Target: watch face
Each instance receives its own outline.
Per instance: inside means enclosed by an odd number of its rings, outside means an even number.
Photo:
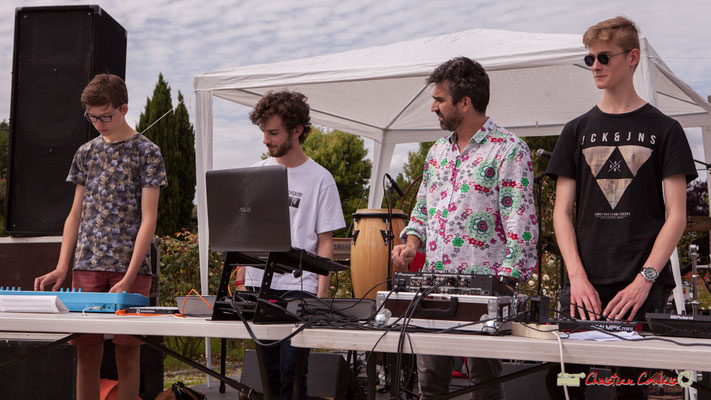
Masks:
[[[654,281],[657,277],[657,272],[654,268],[648,267],[646,267],[642,269],[642,274],[645,279],[649,281]]]

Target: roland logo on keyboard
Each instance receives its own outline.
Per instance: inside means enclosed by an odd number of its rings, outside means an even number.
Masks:
[[[252,212],[252,208],[248,206],[242,206],[244,207],[239,207],[239,212],[242,213],[248,213]]]
[[[671,314],[669,315],[670,319],[687,320],[694,320],[694,316],[692,315],[685,315],[675,314]]]

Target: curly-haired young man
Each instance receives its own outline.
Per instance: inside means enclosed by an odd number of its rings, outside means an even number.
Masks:
[[[328,171],[306,155],[301,146],[310,131],[310,109],[303,94],[291,91],[269,92],[257,104],[250,114],[251,121],[263,131],[263,142],[266,146],[270,157],[254,166],[279,165],[287,166],[289,193],[291,239],[292,245],[331,259],[333,255],[332,232],[346,226],[335,181]],[[278,394],[281,399],[291,399],[298,349],[291,346],[289,342],[284,342],[279,346],[264,347],[264,351],[272,393]],[[274,274],[271,288],[293,297],[299,294],[327,297],[330,280],[328,276],[321,276],[308,272],[297,278],[290,274]],[[245,281],[245,285],[237,288],[243,290],[250,288],[256,291],[260,287],[263,271],[255,268],[240,268],[236,274],[238,281]],[[306,399],[306,363],[302,377],[300,399]]]

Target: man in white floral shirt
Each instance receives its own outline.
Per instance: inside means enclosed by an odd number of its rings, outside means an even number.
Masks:
[[[434,85],[432,111],[438,116],[442,129],[453,132],[449,136],[439,139],[429,151],[424,168],[423,178],[409,224],[401,233],[403,244],[393,248],[393,260],[397,266],[410,264],[418,249],[427,255],[423,270],[428,272],[493,274],[523,280],[534,271],[536,263],[537,221],[532,193],[533,175],[530,151],[521,139],[496,124],[485,115],[489,100],[489,77],[479,63],[463,56],[448,61],[437,67],[426,82]],[[447,393],[452,376],[453,358],[446,356],[418,355],[418,377],[422,399]],[[473,383],[488,381],[501,375],[500,360],[469,358],[468,367]],[[473,399],[503,399],[502,385],[495,385],[473,393]]]

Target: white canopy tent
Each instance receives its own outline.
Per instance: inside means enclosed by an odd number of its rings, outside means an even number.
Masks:
[[[206,205],[205,172],[212,169],[212,96],[218,97],[251,107],[268,91],[286,89],[302,92],[308,97],[313,123],[359,135],[374,140],[373,168],[370,182],[378,182],[389,169],[395,144],[433,140],[446,134],[430,111],[431,91],[424,82],[436,66],[453,57],[466,56],[479,61],[487,70],[491,80],[491,100],[487,113],[498,123],[520,136],[558,135],[565,123],[586,111],[599,101],[602,93],[594,85],[589,68],[581,61],[587,52],[579,35],[526,33],[495,30],[475,29],[467,31],[388,45],[304,59],[268,64],[247,66],[203,73],[193,78],[196,97],[196,147],[198,220],[202,292],[207,293],[208,222]],[[711,106],[671,72],[645,39],[641,37],[642,59],[635,75],[635,84],[641,96],[686,127],[702,127],[706,159],[711,159]],[[377,209],[383,196],[382,185],[372,183],[368,207]]]

